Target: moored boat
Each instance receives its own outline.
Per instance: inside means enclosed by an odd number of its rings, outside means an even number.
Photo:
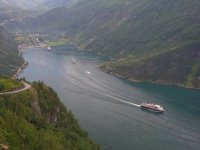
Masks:
[[[163,107],[157,104],[149,103],[150,102],[145,102],[141,104],[141,108],[144,109],[155,112],[158,112],[163,113],[165,111]]]
[[[49,52],[51,49],[50,45],[48,48]]]

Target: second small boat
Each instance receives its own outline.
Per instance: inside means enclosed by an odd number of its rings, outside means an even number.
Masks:
[[[76,59],[74,58],[72,58],[72,63],[75,64],[76,64]]]

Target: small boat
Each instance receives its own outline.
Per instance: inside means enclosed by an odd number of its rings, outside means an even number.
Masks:
[[[163,107],[157,104],[149,103],[150,102],[145,102],[141,104],[141,108],[144,109],[155,112],[163,113],[165,111]]]
[[[51,50],[51,47],[49,45],[48,50]]]
[[[89,71],[86,71],[87,74],[91,75],[93,74]]]
[[[72,63],[75,64],[76,64],[76,62],[75,58],[72,58]]]

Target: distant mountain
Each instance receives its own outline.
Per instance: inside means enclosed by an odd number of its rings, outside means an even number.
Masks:
[[[146,51],[146,47],[150,53],[153,48],[155,52],[160,49],[163,51],[163,47],[166,49],[175,47],[190,42],[199,41],[199,34],[200,30],[199,27],[200,21],[199,17],[200,9],[200,2],[197,0],[187,1],[189,0],[161,0],[157,1],[151,0],[109,0],[111,1],[103,0],[100,1],[96,0],[82,0],[70,10],[58,9],[52,10],[38,17],[34,23],[34,28],[36,23],[37,30],[41,27],[45,31],[45,27],[53,29],[59,29],[71,33],[76,39],[79,35],[79,42],[87,48],[91,48],[97,50],[101,49],[101,51],[107,52],[111,55],[126,56],[132,53]]]
[[[129,66],[129,70],[137,66],[138,64],[133,62],[141,60],[145,67],[145,62],[150,62],[150,60],[156,60],[168,53],[175,55],[172,61],[175,61],[180,51],[187,49],[189,50],[180,55],[183,57],[189,56],[194,46],[198,52],[200,40],[200,15],[200,0],[161,0],[157,1],[153,0],[92,0],[81,0],[70,9],[64,7],[54,9],[34,19],[33,18],[34,29],[43,32],[47,32],[60,30],[68,35],[72,41],[76,42],[80,47],[109,55],[116,59],[115,64],[113,71],[117,71],[118,74],[125,75],[117,70],[124,67]],[[190,86],[194,86],[193,83],[198,77],[199,73],[196,68],[195,74],[192,70],[192,66],[200,61],[198,56],[189,66],[185,66],[186,71],[184,77],[181,81],[177,81],[176,84],[182,84],[186,83]],[[173,65],[168,68],[165,66],[160,66],[159,72],[160,76],[155,79],[152,76],[156,77],[155,73],[151,76],[143,78],[144,81],[149,80],[175,83],[173,79],[168,79],[162,78],[167,74],[162,70],[169,71]],[[129,78],[134,78],[136,77],[134,73],[127,71]],[[172,78],[178,74],[172,71],[170,75]],[[157,62],[151,65],[158,66]],[[180,66],[178,64],[176,70],[178,70]],[[111,69],[114,65],[110,65]],[[176,63],[181,64],[181,61]],[[179,72],[180,74],[184,72]]]
[[[9,1],[1,0],[0,1],[0,23],[6,20],[11,20],[9,19],[17,18],[17,17],[25,15],[25,11],[15,5]]]
[[[23,25],[23,21],[26,21],[26,17],[27,18],[31,16],[35,16],[43,12],[45,12],[45,10],[41,9],[38,8],[36,12],[36,9],[39,4],[40,3],[44,1],[42,0],[33,0],[29,1],[25,0],[0,0],[0,25],[5,25],[7,28],[12,29],[18,29],[18,27]]]
[[[68,7],[72,6],[78,2],[80,1],[78,0],[42,0],[44,1],[40,3],[40,6],[50,9],[58,7]]]
[[[0,23],[3,21],[17,18],[17,25],[19,22],[20,24],[19,19],[21,20],[28,17],[33,16],[31,17],[40,15],[45,12],[54,8],[60,7],[64,7],[69,8],[71,7],[79,1],[80,0],[55,0],[57,1],[51,0],[28,0],[30,1],[24,0],[0,0]],[[16,24],[16,22],[13,23]]]
[[[47,1],[45,0],[0,0],[1,7],[2,6],[7,6],[11,7],[20,8],[26,10],[35,9],[36,6],[38,6],[38,4],[44,2],[42,1]]]

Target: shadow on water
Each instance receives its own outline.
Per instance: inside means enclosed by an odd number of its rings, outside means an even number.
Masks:
[[[152,111],[142,108],[141,107],[141,111],[144,111],[146,113],[155,115],[159,116],[160,115],[164,115],[164,113],[162,112],[156,112]]]

